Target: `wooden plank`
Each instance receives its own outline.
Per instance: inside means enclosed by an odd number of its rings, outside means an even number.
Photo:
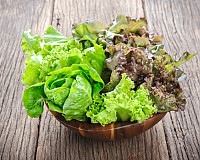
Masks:
[[[69,130],[57,122],[49,112],[45,111],[41,118],[40,130],[37,153],[37,159],[106,159],[169,159],[165,137],[164,127],[162,122],[160,122],[154,127],[150,130],[145,133],[131,139],[127,139],[119,141],[111,142],[104,142],[87,139],[73,133]],[[128,0],[122,1],[118,0],[116,1],[98,0],[94,1],[88,0],[83,1],[73,0],[56,0],[55,3],[52,24],[65,35],[70,36],[71,34],[71,25],[76,22],[77,23],[82,22],[88,19],[97,19],[108,25],[118,14],[123,14],[128,15],[134,17],[144,17],[143,3],[139,0]]]
[[[24,61],[25,57],[20,48],[21,32],[29,28],[33,29],[33,33],[43,34],[48,25],[52,24],[58,28],[62,33],[69,36],[71,32],[71,25],[75,22],[81,22],[87,19],[95,18],[107,24],[119,14],[129,15],[135,17],[143,17],[145,14],[148,20],[150,29],[163,34],[165,39],[166,50],[172,53],[180,53],[186,50],[193,52],[199,52],[198,45],[200,41],[200,21],[197,15],[200,15],[200,4],[198,0],[193,0],[183,1],[179,0],[175,1],[171,0],[160,1],[123,0],[125,1],[115,0],[108,1],[104,0],[98,0],[94,1],[88,0],[81,1],[75,0],[55,0],[55,5],[53,0],[41,1],[37,0],[31,1],[23,1],[0,0],[0,25],[1,29],[0,36],[0,48],[1,52],[0,61],[0,93],[1,91],[0,100],[0,159],[99,159],[200,159],[200,118],[199,120],[200,113],[198,109],[199,105],[199,76],[198,65],[200,56],[199,55],[181,68],[188,74],[188,80],[182,83],[188,102],[185,112],[174,112],[168,113],[166,117],[154,127],[145,133],[131,139],[112,142],[104,142],[91,140],[78,136],[62,126],[54,119],[50,113],[46,110],[40,119],[31,119],[27,116],[23,107],[22,100],[23,89],[21,82],[21,74],[25,66]]]
[[[32,119],[28,117],[23,106],[22,97],[24,89],[21,83],[21,74],[25,66],[24,61],[26,56],[22,52],[20,44],[23,30],[32,29],[34,33],[43,33],[45,28],[51,23],[51,17],[53,1],[51,0],[42,1],[38,0],[31,0],[33,1],[25,0],[22,1],[18,0],[14,1],[10,0],[0,0],[0,29],[1,27],[0,36],[0,48],[1,52],[0,61],[0,93],[0,138],[0,159],[34,159],[36,155],[38,136],[39,119]]]
[[[200,42],[200,20],[197,15],[200,15],[200,4],[198,0],[190,0],[186,1],[178,0],[170,0],[166,1],[158,0],[152,1],[144,1],[145,7],[145,14],[149,23],[149,28],[154,30],[159,33],[163,33],[165,41],[165,48],[171,55],[177,53],[180,55],[185,51],[188,51],[192,53],[200,52],[199,46]],[[187,80],[184,82],[182,84],[187,101],[186,110],[183,112],[170,112],[163,121],[163,125],[168,146],[169,154],[170,158],[175,159],[200,159],[200,113],[199,108],[200,104],[199,100],[200,94],[200,85],[199,80],[200,74],[199,67],[200,55],[197,55],[195,58],[185,64],[181,67],[188,76]]]
[[[79,23],[89,19],[96,19],[101,21],[105,24],[103,25],[108,25],[118,14],[122,14],[131,16],[136,17],[143,17],[144,15],[142,7],[142,3],[141,0],[124,0],[126,1],[114,0],[109,1],[103,0],[98,0],[94,2],[91,0],[86,0],[80,1],[76,0],[74,1],[70,0],[66,1],[62,0],[56,0],[55,2],[55,6],[53,16],[53,21],[52,25],[58,28],[63,34],[67,36],[71,36],[71,32],[72,24],[75,23]]]

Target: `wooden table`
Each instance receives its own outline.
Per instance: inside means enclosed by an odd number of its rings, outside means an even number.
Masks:
[[[23,53],[20,45],[23,30],[32,29],[33,33],[42,35],[49,24],[54,26],[65,35],[71,36],[71,25],[76,22],[81,22],[88,19],[97,19],[107,24],[119,14],[123,14],[135,17],[146,17],[148,21],[148,29],[164,35],[164,39],[165,49],[172,55],[176,53],[181,54],[185,51],[193,53],[200,52],[200,0],[93,0],[0,0],[0,103],[0,159],[6,160],[27,159],[67,159],[71,160],[84,159],[110,159],[108,160],[123,159],[160,159],[164,160],[171,159],[191,159],[200,160],[200,104],[199,100],[200,94],[200,54],[181,67],[186,72],[188,76],[187,80],[182,85],[187,101],[186,110],[182,112],[171,112],[166,115],[165,118],[154,127],[146,132],[134,138],[111,142],[104,142],[87,139],[73,133],[58,122],[54,118],[46,109],[40,118],[32,119],[28,117],[23,106],[22,97],[24,89],[21,83],[21,75],[24,69],[25,65],[24,61],[26,57]]]

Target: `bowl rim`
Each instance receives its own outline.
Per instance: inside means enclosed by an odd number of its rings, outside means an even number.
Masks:
[[[153,118],[161,116],[160,120],[158,122],[168,113],[166,112],[158,113],[154,114],[149,118],[140,123],[133,121],[134,122],[129,121],[119,122],[113,122],[104,126],[103,126],[99,123],[81,122],[83,121],[74,120],[66,121],[63,115],[62,114],[55,111],[51,111],[49,108],[48,104],[44,101],[46,106],[51,113],[56,119],[57,120],[62,124],[75,129],[81,129],[83,131],[93,131],[98,132],[107,131],[115,129],[120,129],[131,126],[135,126],[139,125],[143,126],[145,122],[152,120]],[[92,129],[85,129],[81,127],[76,127],[73,125],[70,124],[73,123],[78,124],[80,125],[81,123],[84,127],[84,124],[91,125],[98,130]],[[62,119],[59,118],[61,115]],[[100,128],[99,130],[96,128]],[[120,124],[122,125],[119,125]]]

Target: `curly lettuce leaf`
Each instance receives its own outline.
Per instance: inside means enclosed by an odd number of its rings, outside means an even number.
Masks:
[[[164,85],[162,87],[158,86],[160,87],[156,86],[151,88],[151,97],[154,103],[156,104],[158,111],[158,112],[162,113],[160,112],[177,111],[179,109],[184,109],[186,101],[183,97],[183,95],[182,90],[178,89],[177,88],[177,93],[173,94],[167,91],[167,90]]]
[[[73,64],[86,64],[90,67],[93,67],[100,75],[101,73],[105,59],[105,55],[102,46],[96,45],[96,43],[93,47],[83,50],[82,44],[76,40],[72,38],[68,38],[64,36],[54,28],[51,26],[49,26],[46,31],[44,35],[44,40],[43,40],[37,36],[32,36],[31,31],[24,32],[24,35],[22,39],[22,46],[24,50],[30,56],[26,60],[25,74],[22,75],[23,80],[22,83],[30,86],[40,82],[44,82],[46,77],[48,73],[65,67],[69,67]]]
[[[151,98],[157,107],[158,112],[166,112],[180,109],[184,109],[186,102],[184,98],[183,92],[180,86],[179,82],[184,80],[186,78],[186,74],[176,67],[184,63],[188,60],[195,56],[197,54],[190,54],[186,52],[180,58],[176,60],[176,58],[169,55],[165,52],[162,53],[163,45],[156,45],[152,48],[151,52],[146,49],[142,50],[136,46],[134,46],[138,48],[122,46],[118,45],[111,45],[105,49],[107,53],[108,51],[109,56],[106,60],[106,68],[113,72],[110,75],[110,81],[106,83],[104,90],[101,92],[107,92],[112,91],[119,81],[123,73],[126,73],[128,77],[135,82],[135,86],[134,90],[137,90],[141,84],[146,87],[145,88],[149,90]],[[103,75],[105,74],[103,71]],[[131,37],[134,38],[134,36]]]
[[[135,19],[124,15],[118,15],[116,19],[109,25],[109,27],[99,33],[99,41],[97,41],[107,47],[110,47],[110,45],[116,45],[132,47],[139,48],[137,49],[143,50],[147,49],[150,53],[154,48],[154,46],[158,45],[162,42],[163,38],[164,37],[156,35],[152,32],[148,32],[146,29],[147,23],[146,19],[144,18]],[[157,52],[162,52],[163,50],[159,48]]]
[[[140,30],[144,30],[144,27],[148,26],[147,25],[147,20],[145,18],[141,18],[137,20],[133,18],[127,17],[127,18],[129,22],[128,28],[127,28],[126,32],[129,31],[135,33],[139,31]]]
[[[44,57],[41,65],[39,70],[40,74],[40,76],[45,82],[45,77],[46,77],[48,73],[62,68],[65,67],[69,67],[73,64],[80,64],[82,61],[82,51],[76,48],[69,50],[67,46],[68,46],[67,42],[66,44],[62,44],[58,46],[57,46],[50,51],[48,55]]]
[[[25,73],[23,74],[22,75],[23,80],[22,81],[23,84],[28,85],[30,86],[43,81],[40,77],[40,72],[39,70],[41,66],[42,62],[42,58],[39,54],[38,56],[34,55],[35,56],[32,56],[26,59],[25,64],[26,64]]]
[[[21,45],[24,53],[29,55],[30,56],[34,54],[36,54],[42,50],[43,46],[43,41],[40,36],[37,35],[33,36],[31,30],[30,30],[23,32],[22,43]]]
[[[143,79],[145,76],[151,73],[152,73],[153,63],[153,59],[149,57],[147,53],[136,48],[131,47],[127,47],[121,46],[119,49],[118,46],[116,46],[115,53],[114,52],[112,56],[111,54],[110,57],[105,60],[107,68],[111,70],[112,72],[110,79],[110,83],[106,84],[104,91],[107,92],[110,87],[108,86],[114,86],[115,88],[117,81],[118,83],[121,78],[122,73],[126,73],[129,78],[131,78],[131,80],[135,81],[136,87],[135,85],[136,89],[140,84],[144,82]]]
[[[144,81],[145,81],[142,85],[146,86],[146,87],[149,91],[152,99],[156,106],[157,106],[158,112],[166,112],[174,110],[176,111],[179,109],[184,109],[186,102],[184,98],[183,92],[180,86],[179,81],[183,80],[185,78],[185,74],[179,69],[175,67],[171,61],[171,58],[162,55],[154,55],[153,68],[152,74],[145,77]]]
[[[68,44],[67,43],[65,44],[61,44],[52,48],[48,53],[48,54],[44,56],[40,55],[36,56],[36,55],[31,56],[26,59],[26,65],[25,72],[22,76],[23,80],[22,83],[29,86],[40,82],[44,82],[46,77],[48,73],[59,69],[64,67],[68,67],[72,65],[73,64],[80,64],[82,61],[82,51],[79,51],[81,50],[75,48],[71,50],[70,51],[67,47]]]
[[[26,59],[26,63],[25,74],[22,75],[23,80],[22,83],[30,86],[40,82],[44,82],[45,81],[45,77],[47,73],[60,68],[69,66],[74,63],[80,63],[81,60],[77,59],[79,55],[75,57],[70,57],[72,52],[72,54],[80,54],[82,49],[82,45],[72,38],[67,38],[64,36],[54,28],[51,26],[49,26],[46,31],[44,35],[44,41],[40,36],[36,36],[38,35],[33,36],[31,31],[30,30],[26,31],[23,33],[22,42],[22,46],[24,53],[28,54],[28,58]]]
[[[120,121],[136,121],[139,123],[147,119],[157,112],[157,110],[155,106],[153,106],[153,102],[150,100],[149,95],[150,97],[148,90],[144,89],[145,88],[141,86],[136,92],[133,89],[135,86],[133,81],[124,74],[123,74],[121,80],[114,90],[103,95],[102,96],[95,99],[92,105],[90,105],[86,114],[87,116],[91,118],[91,122],[94,123],[99,123],[104,126],[105,125],[113,122]]]
[[[24,106],[26,109],[27,114],[32,118],[34,118],[38,117],[42,114],[43,110],[43,106],[44,104],[43,100],[46,96],[44,92],[44,83],[40,83],[36,84],[27,88],[26,89],[23,96],[23,100]]]

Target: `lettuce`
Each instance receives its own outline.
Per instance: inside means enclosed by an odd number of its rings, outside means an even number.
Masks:
[[[179,82],[185,79],[186,77],[185,73],[176,67],[183,63],[192,58],[195,54],[184,53],[182,57],[178,59],[174,59],[166,53],[166,52],[162,54],[158,53],[153,54],[146,52],[148,51],[143,51],[137,48],[130,47],[124,46],[112,46],[106,50],[110,53],[110,57],[106,59],[106,66],[111,72],[110,78],[110,82],[108,79],[103,92],[109,92],[113,90],[121,79],[123,73],[126,73],[131,80],[135,82],[135,86],[134,90],[138,90],[141,85],[148,89],[151,98],[154,104],[157,106],[158,112],[176,111],[180,109],[184,109],[186,102],[183,93],[182,89]]]
[[[25,74],[22,75],[23,80],[22,83],[30,86],[40,82],[44,82],[46,77],[48,73],[62,68],[71,66],[73,64],[86,64],[95,69],[100,75],[104,64],[105,58],[104,51],[102,47],[96,44],[92,47],[85,50],[83,50],[82,44],[72,38],[68,38],[64,36],[54,28],[51,26],[49,26],[46,31],[44,35],[44,40],[37,36],[33,36],[30,30],[24,32],[22,40],[22,46],[24,53],[28,54],[28,58],[26,59],[26,63]]]
[[[42,50],[43,46],[43,41],[40,36],[37,35],[33,36],[31,30],[27,30],[29,31],[25,31],[23,34],[22,40],[22,44],[21,45],[24,53],[29,55],[30,57],[32,54],[36,54],[36,56],[38,52]]]
[[[122,74],[122,78],[119,83],[115,88],[113,91],[105,93],[101,97],[97,97],[89,107],[86,115],[91,118],[91,122],[94,123],[101,123],[103,126],[110,123],[118,121],[128,121],[130,120],[131,122],[136,121],[139,123],[147,119],[157,112],[157,110],[152,101],[150,97],[149,93],[142,85],[136,92],[132,89],[135,88],[134,81],[133,81],[125,75],[127,74]]]
[[[24,32],[22,39],[22,47],[25,54],[29,54],[25,62],[26,64],[25,72],[22,76],[22,83],[27,86],[23,98],[24,105],[27,110],[27,114],[31,117],[36,117],[40,116],[43,110],[43,100],[46,100],[49,105],[51,110],[57,111],[67,115],[67,109],[69,105],[76,107],[76,105],[81,103],[77,102],[77,95],[81,95],[83,104],[83,110],[79,113],[83,115],[83,111],[92,101],[92,96],[100,92],[103,87],[104,83],[100,77],[104,65],[105,59],[105,55],[102,46],[95,44],[91,48],[84,49],[81,43],[74,39],[70,38],[64,36],[54,28],[51,26],[49,26],[46,31],[44,35],[44,39],[37,35],[32,35],[30,30]],[[71,68],[69,71],[71,74],[68,78],[64,77],[58,79],[52,84],[51,88],[49,88],[43,84],[47,84],[53,76],[58,74],[60,69]],[[74,119],[77,119],[82,120],[78,117]],[[65,109],[63,112],[63,106],[63,104]],[[67,102],[65,102],[67,98]]]
[[[68,121],[74,119],[81,121],[90,121],[93,123],[98,123],[105,125],[113,122],[124,121],[136,121],[140,123],[158,112],[166,112],[185,108],[186,101],[184,97],[180,82],[186,78],[186,74],[182,71],[178,67],[197,55],[186,52],[178,59],[176,55],[172,57],[165,51],[162,43],[163,37],[146,30],[147,22],[145,18],[136,19],[122,15],[118,15],[116,19],[105,28],[101,22],[94,20],[90,20],[83,23],[73,25],[72,32],[73,38],[66,37],[50,25],[45,32],[43,38],[37,35],[32,35],[31,30],[25,31],[22,38],[22,48],[27,57],[25,71],[22,77],[22,83],[27,87],[24,93],[23,100],[27,113],[31,117],[36,117],[40,116],[43,110],[44,99],[48,104],[50,110],[61,113]]]
[[[43,107],[44,103],[43,101],[46,97],[45,93],[44,92],[44,83],[40,83],[36,84],[27,88],[24,93],[23,98],[23,102],[26,109],[27,114],[32,118],[39,117],[43,111]]]
[[[166,112],[174,110],[184,109],[185,107],[186,101],[184,97],[182,89],[179,82],[186,78],[186,74],[178,68],[178,67],[186,62],[192,58],[198,53],[192,54],[185,52],[180,58],[172,57],[164,50],[164,45],[162,44],[163,36],[159,36],[153,33],[146,30],[147,22],[144,18],[136,19],[122,15],[118,15],[116,19],[103,31],[99,32],[99,41],[106,46],[105,50],[107,55],[105,67],[103,71],[102,77],[105,81],[105,87],[102,92],[108,92],[113,90],[119,82],[122,77],[122,73],[126,73],[128,77],[135,82],[135,86],[134,90],[137,90],[142,84],[149,91],[151,99],[152,99],[154,104],[157,106],[158,112]],[[109,75],[105,74],[109,72]]]
[[[94,45],[95,43],[96,45],[96,40],[97,42],[99,32],[104,29],[104,27],[102,23],[98,21],[94,20],[90,20],[80,24],[73,24],[72,33],[73,37],[78,40],[83,44],[84,48],[88,48]]]
[[[70,63],[66,63],[70,58],[71,54],[68,53],[76,53],[82,49],[82,45],[77,42],[76,43],[74,39],[67,38],[61,35],[56,29],[51,26],[49,26],[49,27],[46,31],[44,36],[44,40],[39,37],[41,36],[34,35],[36,36],[32,36],[32,34],[30,30],[26,31],[23,33],[22,42],[22,46],[24,53],[28,54],[28,58],[26,60],[26,65],[25,72],[22,76],[23,79],[22,82],[25,86],[26,85],[30,86],[40,82],[44,82],[45,81],[45,77],[47,73],[57,69],[59,69],[63,67],[70,66],[74,61]],[[70,47],[72,43],[74,44],[74,48]],[[76,63],[80,63],[80,61],[76,60]],[[73,51],[70,52],[71,48]]]
[[[103,88],[104,87],[104,83],[97,72],[97,71],[92,68],[90,68],[85,64],[74,64],[70,67],[65,67],[59,70],[49,73],[50,74],[46,77],[45,88],[44,86],[44,91],[50,104],[50,109],[54,111],[58,111],[63,114],[66,120],[70,120],[75,119],[80,121],[84,121],[87,119],[86,114],[86,109],[91,103],[92,105],[92,98],[96,96]]]

